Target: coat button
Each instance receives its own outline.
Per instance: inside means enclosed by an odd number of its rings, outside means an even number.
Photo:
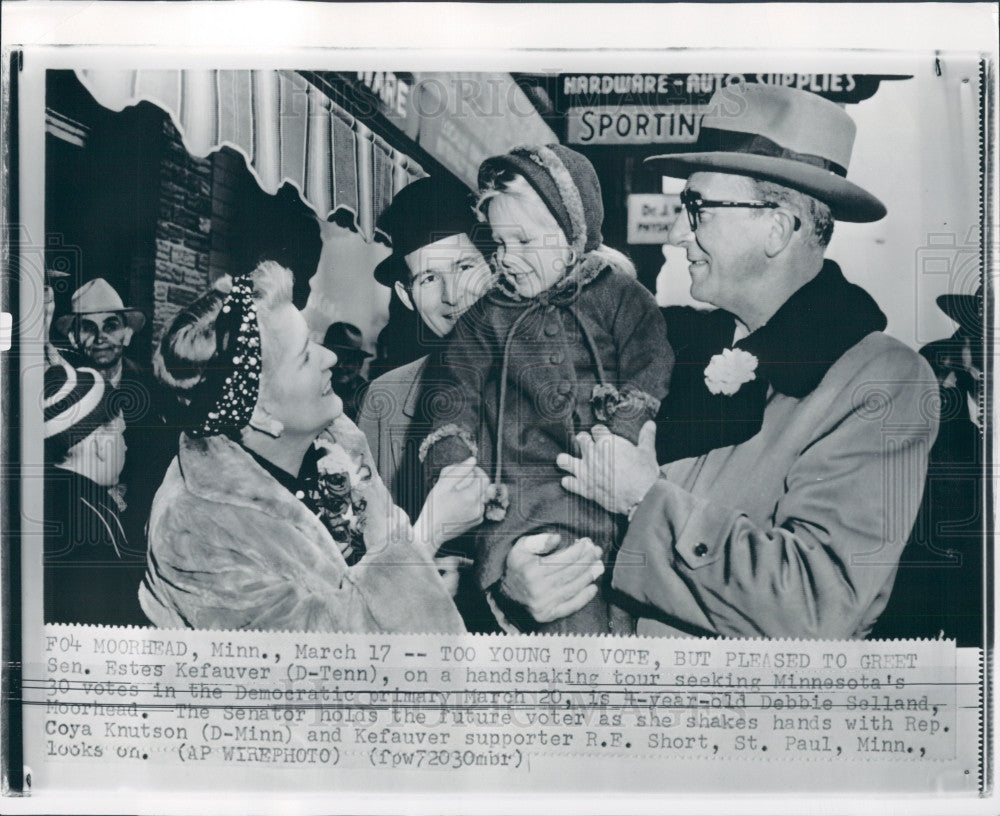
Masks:
[[[552,337],[556,335],[559,331],[559,327],[557,323],[553,322],[547,322],[544,328],[544,333],[548,336]]]
[[[706,556],[708,552],[708,546],[704,543],[699,543],[693,550],[695,556],[700,558]]]
[[[557,365],[562,363],[563,359],[563,355],[560,353],[552,353],[549,358],[550,363]]]
[[[569,397],[573,391],[573,387],[571,383],[563,382],[558,385],[556,389],[558,393],[564,397]]]

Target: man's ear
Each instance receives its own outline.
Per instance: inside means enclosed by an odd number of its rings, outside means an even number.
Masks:
[[[787,210],[779,208],[771,212],[770,227],[765,240],[764,250],[768,257],[773,258],[780,254],[788,245],[795,233],[796,216]]]
[[[94,454],[99,462],[103,463],[106,458],[102,449],[101,438],[101,434],[95,430],[90,436],[87,441],[92,448]]]
[[[130,345],[131,340],[133,336],[133,329],[130,327],[126,327],[123,332],[123,346],[126,347]]]
[[[410,296],[409,292],[402,282],[397,280],[394,284],[394,289],[400,300],[407,309],[414,312],[414,306]]]

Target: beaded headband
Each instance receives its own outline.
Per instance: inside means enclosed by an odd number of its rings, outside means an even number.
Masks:
[[[260,333],[251,277],[247,275],[234,280],[231,290],[224,301],[216,323],[217,359],[204,386],[203,410],[196,413],[201,419],[190,435],[198,437],[239,431],[249,423],[258,399],[261,368]]]

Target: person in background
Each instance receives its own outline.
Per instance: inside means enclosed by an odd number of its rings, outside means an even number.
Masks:
[[[125,357],[125,350],[130,344],[134,335],[142,329],[146,321],[145,316],[137,309],[126,307],[117,291],[104,279],[96,278],[84,284],[72,295],[70,312],[59,317],[55,324],[56,330],[68,338],[70,347],[82,357],[86,365],[101,372],[106,382],[113,388],[121,388],[123,381],[142,379],[143,373],[137,364]]]
[[[373,270],[377,282],[393,290],[395,303],[415,318],[408,338],[397,338],[396,344],[425,349],[428,353],[372,380],[360,408],[358,424],[369,440],[378,468],[396,503],[413,519],[421,516],[428,493],[418,456],[419,444],[432,427],[435,410],[448,408],[431,400],[440,370],[440,348],[458,320],[493,284],[493,275],[485,258],[494,250],[486,228],[478,223],[468,190],[456,182],[430,177],[413,182],[401,191],[380,218],[379,227],[392,239],[393,253]],[[470,631],[496,631],[495,619],[468,572],[455,569],[469,560],[471,542],[461,538],[449,542],[445,555],[437,561],[456,591],[456,602]]]
[[[444,529],[467,529],[481,520],[483,488],[469,468],[455,468],[427,501],[437,525],[418,523],[413,529],[380,481],[363,435],[345,416],[329,376],[337,356],[309,338],[307,323],[292,302],[293,273],[273,261],[263,261],[249,274],[235,279],[228,293],[213,292],[194,304],[196,313],[176,321],[161,342],[163,363],[187,411],[178,451],[155,498],[150,519],[148,568],[140,593],[141,605],[154,625],[167,628],[281,630],[311,632],[461,632],[465,629],[444,583],[430,558],[443,542],[436,536]],[[302,472],[306,456],[318,445],[324,449],[315,473]]]
[[[687,251],[692,296],[729,314],[729,329],[706,359],[678,356],[679,366],[703,364],[701,382],[691,383],[708,394],[700,430],[688,422],[648,424],[638,445],[599,428],[578,437],[580,456],[560,455],[565,489],[599,503],[629,522],[611,584],[647,607],[637,630],[646,635],[858,639],[868,636],[887,603],[922,494],[928,452],[937,432],[937,418],[925,407],[935,399],[938,386],[928,364],[916,352],[884,333],[888,321],[872,298],[824,256],[835,221],[874,222],[886,215],[882,202],[847,178],[856,126],[844,109],[807,91],[748,83],[719,90],[711,101],[693,151],[648,158],[661,173],[686,179],[683,214],[671,227],[669,241]],[[546,560],[513,551],[507,565],[511,582],[539,613],[565,600],[546,587]],[[668,434],[667,465],[657,467],[656,433]],[[680,459],[668,453],[694,433],[700,447],[686,444]],[[673,389],[665,405],[692,395]],[[581,559],[571,567],[583,572],[588,565]]]
[[[903,555],[890,601],[874,629],[871,638],[955,638],[959,646],[983,646],[984,638],[983,600],[984,596],[984,513],[981,477],[985,454],[982,415],[984,355],[985,350],[982,285],[974,294],[947,294],[937,297],[937,306],[959,325],[953,336],[926,344],[920,351],[934,371],[940,386],[940,431],[930,452],[926,488],[914,529]]]
[[[177,427],[171,427],[167,410],[172,400],[156,383],[152,373],[127,357],[125,353],[135,334],[145,326],[146,318],[138,309],[126,307],[117,291],[102,277],[84,283],[72,296],[70,312],[57,318],[54,328],[67,339],[70,361],[99,370],[109,388],[109,399],[123,412],[125,441],[132,454],[127,457],[119,482],[112,493],[133,547],[140,551],[145,546],[145,528],[153,498],[166,464],[176,451]]]
[[[369,382],[360,374],[365,362],[372,355],[363,349],[363,337],[361,331],[355,325],[345,322],[335,322],[329,326],[322,344],[337,355],[337,362],[332,371],[332,379],[334,390],[342,400],[345,415],[353,421],[357,420],[358,413],[363,393]]]
[[[145,557],[131,548],[109,488],[117,484],[125,459],[124,422],[120,414],[110,406],[110,390],[101,374],[90,368],[75,369],[61,359],[47,368],[44,378],[45,511],[44,614],[45,622],[116,625],[149,625],[139,606],[137,591],[145,570]]]

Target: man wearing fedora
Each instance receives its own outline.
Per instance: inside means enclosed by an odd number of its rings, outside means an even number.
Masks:
[[[56,330],[68,338],[71,348],[82,356],[87,365],[101,372],[110,387],[119,388],[125,373],[137,375],[140,369],[123,355],[133,336],[145,326],[145,317],[139,310],[126,307],[117,291],[105,279],[97,278],[84,284],[72,295],[70,312],[56,320]]]
[[[391,288],[402,305],[421,319],[411,344],[429,351],[426,355],[373,379],[365,393],[357,423],[366,434],[380,474],[396,502],[413,519],[419,519],[427,493],[418,453],[421,442],[433,428],[433,410],[443,407],[434,388],[438,352],[459,319],[494,282],[486,259],[493,251],[489,229],[477,222],[468,190],[456,182],[430,176],[413,182],[400,192],[380,218],[379,227],[392,239],[392,254],[373,270],[377,282]],[[465,572],[457,588],[456,602],[470,631],[494,631],[497,626],[482,594]],[[450,542],[447,549],[462,558],[468,553],[462,541]],[[451,570],[447,577],[454,582],[458,576]]]
[[[359,328],[348,322],[335,322],[328,327],[322,344],[337,355],[337,362],[332,370],[331,377],[335,393],[342,399],[344,412],[352,421],[356,421],[361,400],[368,381],[360,374],[364,363],[372,355],[363,348],[363,335]]]
[[[580,459],[562,454],[556,463],[565,470],[564,487],[630,519],[613,575],[613,585],[645,606],[639,634],[846,638],[865,638],[885,606],[920,500],[929,449],[938,421],[923,407],[938,388],[928,365],[918,354],[885,334],[886,318],[871,297],[824,257],[835,221],[872,222],[886,215],[882,203],[846,178],[856,125],[840,107],[808,92],[750,83],[720,90],[712,99],[693,152],[662,155],[646,160],[663,174],[688,179],[681,199],[685,209],[670,230],[669,242],[686,250],[693,297],[718,307],[685,337],[671,336],[679,370],[695,372],[685,384],[675,379],[657,428],[664,465],[659,468],[651,423],[637,446],[600,428],[579,436]],[[552,607],[542,559],[513,556],[506,562],[527,603],[539,610]]]

